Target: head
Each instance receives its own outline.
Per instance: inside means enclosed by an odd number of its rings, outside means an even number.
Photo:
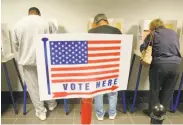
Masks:
[[[34,7],[31,7],[28,12],[28,15],[37,15],[41,16],[41,14],[38,8]]]
[[[105,14],[97,14],[94,19],[94,25],[97,27],[103,25],[108,25],[108,20]]]
[[[164,22],[160,19],[156,19],[152,21],[151,22],[149,27],[151,31],[152,31],[158,28],[165,28]]]

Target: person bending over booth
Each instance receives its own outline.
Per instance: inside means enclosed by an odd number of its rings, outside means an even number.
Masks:
[[[150,90],[149,101],[149,108],[145,110],[144,111],[145,114],[150,115],[152,112],[152,108],[155,104],[159,103],[163,105],[166,111],[167,111],[169,103],[175,88],[178,78],[180,71],[179,72],[181,62],[180,47],[178,37],[175,31],[165,28],[164,22],[160,19],[154,19],[150,24],[150,29],[151,33],[147,35],[144,42],[140,47],[141,52],[148,47],[150,41],[151,35],[152,37],[152,43],[151,41],[152,49],[152,62],[150,66],[149,73]]]

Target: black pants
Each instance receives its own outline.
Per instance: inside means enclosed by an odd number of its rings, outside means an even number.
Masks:
[[[159,103],[163,105],[166,109],[168,109],[169,103],[175,88],[178,78],[180,71],[179,72],[180,66],[181,65],[175,64],[152,64],[149,71],[150,90],[149,105],[149,110],[152,111],[152,107],[157,103]]]

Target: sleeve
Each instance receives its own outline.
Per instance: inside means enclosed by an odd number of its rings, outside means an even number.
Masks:
[[[141,52],[148,47],[148,46],[150,39],[150,35],[149,33],[145,39],[143,44],[141,44],[140,49]]]
[[[13,45],[11,46],[13,46],[13,50],[18,51],[19,46],[18,33],[15,27],[14,29],[10,31],[11,39]]]
[[[93,33],[93,30],[91,29],[87,32],[89,33]]]
[[[50,20],[48,21],[49,27],[49,32],[50,34],[54,34],[58,32],[58,24],[56,20]]]

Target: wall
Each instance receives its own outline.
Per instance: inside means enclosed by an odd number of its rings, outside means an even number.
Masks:
[[[27,15],[27,12],[30,7],[35,6],[39,8],[42,14],[42,16],[48,19],[53,18],[57,19],[59,23],[60,28],[60,32],[86,32],[88,19],[93,17],[98,13],[105,13],[110,18],[122,18],[125,20],[124,33],[129,33],[134,34],[134,47],[136,42],[137,28],[139,20],[144,19],[151,19],[159,17],[163,19],[178,20],[179,28],[180,28],[183,21],[183,9],[182,4],[183,6],[183,0],[2,0],[2,22],[8,23],[11,29],[15,23],[21,18]],[[15,71],[13,67],[12,62],[8,62],[8,69],[9,69],[14,90],[21,90],[18,80],[15,74]],[[140,83],[139,89],[144,90],[148,89],[148,69],[143,67]],[[131,79],[129,83],[128,89],[132,90],[135,88],[135,84],[137,76],[137,71],[139,63],[139,59],[137,58],[134,64],[134,68],[132,74]],[[2,90],[7,90],[6,83],[3,73],[2,72]]]

